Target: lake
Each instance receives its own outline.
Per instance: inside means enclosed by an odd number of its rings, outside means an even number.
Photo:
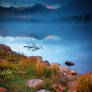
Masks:
[[[51,63],[54,62],[58,63],[62,65],[65,65],[65,61],[68,60],[70,60],[75,63],[75,65],[69,68],[72,68],[78,72],[79,73],[92,72],[92,40],[91,42],[92,34],[92,23],[90,22],[84,23],[86,22],[30,22],[32,21],[28,22],[10,21],[4,21],[0,22],[0,44],[5,44],[11,47],[12,50],[25,55],[28,56],[42,56],[43,58],[43,60],[47,60]],[[35,45],[40,48],[40,49],[33,51],[32,50],[32,49],[25,48],[24,46],[32,46]]]

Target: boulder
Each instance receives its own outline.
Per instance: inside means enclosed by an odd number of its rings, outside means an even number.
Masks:
[[[0,44],[0,49],[7,51],[11,51],[10,47],[6,46],[7,45]]]
[[[60,67],[60,64],[56,63],[52,63],[51,66],[52,67]]]
[[[11,54],[16,54],[16,52],[12,51],[10,47],[3,44],[0,44],[0,50],[2,53]]]
[[[44,81],[40,79],[31,79],[33,80],[28,80],[27,82],[27,86],[31,88],[35,88],[39,87],[43,85]]]
[[[52,63],[50,66],[50,68],[52,68],[56,67],[57,68],[59,72],[65,71],[67,68],[66,66],[63,66],[57,63]]]
[[[67,60],[65,63],[67,66],[73,66],[75,64],[72,62]]]
[[[51,63],[53,64],[50,64],[49,68],[57,68],[59,72],[60,64],[56,63]]]
[[[77,81],[75,80],[73,81],[69,81],[67,84],[67,85],[70,89],[72,86],[77,85]]]
[[[43,65],[50,66],[49,62],[46,60],[47,61],[43,61]]]
[[[77,74],[76,71],[73,70],[69,68],[66,68],[63,72],[67,73],[68,74],[76,75]]]
[[[69,89],[68,92],[77,92],[77,81],[76,80],[74,81],[70,81],[66,84],[69,84],[67,85]]]
[[[0,92],[6,92],[8,90],[6,88],[0,87]]]
[[[67,69],[69,69],[65,66],[59,66],[60,73],[61,72],[62,72],[66,70]]]
[[[71,69],[70,74],[74,75],[78,74],[73,70],[72,71]]]
[[[36,92],[49,92],[51,91],[44,89],[42,89],[38,91]]]
[[[40,56],[31,56],[28,58],[31,62],[36,63],[34,62],[41,63],[42,63],[42,57]]]

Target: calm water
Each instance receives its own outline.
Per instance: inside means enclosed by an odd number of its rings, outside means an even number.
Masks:
[[[64,64],[66,60],[70,60],[74,62],[76,66],[70,67],[76,70],[77,72],[81,73],[90,72],[88,71],[92,72],[92,45],[91,41],[92,35],[92,23],[82,23],[76,22],[78,23],[72,22],[64,22],[66,23],[58,22],[59,23],[51,22],[38,22],[34,23],[30,22],[7,22],[4,21],[0,22],[0,43],[6,44],[7,45],[11,47],[13,51],[15,51],[19,53],[21,53],[27,56],[42,56],[44,60],[48,60],[50,63],[55,62],[57,62],[61,64],[62,65],[66,65]],[[42,45],[42,49],[37,50],[32,52],[31,48],[30,50],[22,46],[29,45],[29,46],[35,43],[38,47],[41,47]]]

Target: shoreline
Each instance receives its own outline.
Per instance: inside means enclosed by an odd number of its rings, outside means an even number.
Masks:
[[[65,62],[62,63],[64,64],[62,64],[58,62],[50,62],[49,60],[45,59],[43,58],[45,57],[38,55],[40,56],[38,57],[42,57],[43,61],[48,61],[50,63],[48,64],[53,64],[54,63],[58,64],[62,66],[64,66],[71,69],[75,71],[79,74],[84,74],[90,71],[85,71],[87,72],[83,71],[85,72],[79,72],[75,69],[77,68],[78,65],[77,64],[76,62],[74,66],[69,66],[65,65]],[[23,56],[29,58],[33,56],[29,56],[28,56],[22,53],[19,53],[13,50],[8,46],[4,44],[0,44],[0,45],[4,45],[7,49],[7,46],[11,51],[12,52],[17,53],[15,54],[19,54]],[[36,57],[37,57],[39,56],[32,55]],[[92,73],[91,70],[90,72]],[[74,68],[75,66],[76,68]],[[77,65],[77,66],[76,66],[76,65]]]
[[[47,92],[77,92],[78,89],[79,91],[80,92],[81,92],[80,90],[84,90],[83,85],[86,85],[86,83],[90,83],[92,79],[92,73],[80,74],[75,71],[72,69],[65,66],[63,66],[57,63],[51,63],[51,64],[47,61],[43,61],[43,58],[40,56],[33,56],[27,57],[25,56],[12,51],[10,47],[6,46],[7,45],[0,44],[0,90],[9,90],[3,92],[18,92],[22,91],[26,92],[29,88],[29,90],[28,92]],[[89,88],[87,92],[90,92],[89,89],[91,90],[90,85]],[[80,84],[83,87],[79,88]],[[86,81],[88,82],[85,82],[87,78],[88,79],[90,79]],[[83,80],[85,81],[82,81]]]

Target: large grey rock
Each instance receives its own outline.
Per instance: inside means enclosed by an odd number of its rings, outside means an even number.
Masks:
[[[36,92],[51,92],[48,90],[43,89],[38,91]]]
[[[31,88],[36,88],[43,85],[44,81],[40,79],[31,79],[33,80],[28,80],[27,82],[27,86]]]

